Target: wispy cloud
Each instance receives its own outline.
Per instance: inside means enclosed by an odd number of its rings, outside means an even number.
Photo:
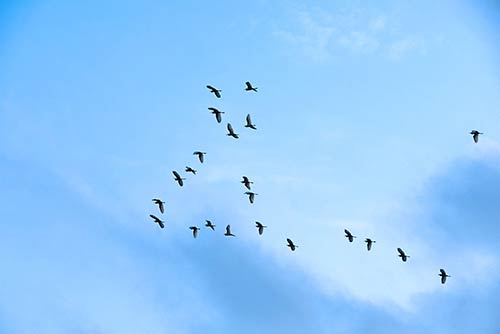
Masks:
[[[276,35],[290,45],[299,49],[314,60],[325,60],[333,56],[342,49],[357,54],[379,54],[393,60],[398,60],[411,53],[425,54],[425,38],[417,34],[411,34],[400,29],[398,19],[393,15],[374,13],[363,11],[328,12],[322,9],[315,8],[295,11],[291,19],[293,24],[286,28],[280,28],[275,31]]]

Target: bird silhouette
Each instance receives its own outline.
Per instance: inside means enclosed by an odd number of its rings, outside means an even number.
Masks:
[[[158,205],[159,209],[162,214],[164,213],[164,203],[166,202],[164,202],[159,199],[153,199],[151,200],[155,203],[154,204]]]
[[[300,246],[295,245],[291,239],[288,238],[286,239],[288,244],[287,243],[287,247],[290,247],[291,251],[296,251],[294,250]]]
[[[473,134],[473,139],[475,143],[478,143],[479,137],[479,135],[482,135],[483,133],[476,130],[472,130],[470,133],[472,136]]]
[[[262,235],[264,230],[264,228],[266,228],[268,227],[264,225],[257,221],[256,222],[256,226],[258,229],[259,236],[260,235]]]
[[[197,170],[194,169],[188,166],[186,166],[185,171],[186,172],[190,172],[195,175],[196,175]]]
[[[201,163],[205,162],[204,161],[204,155],[207,153],[205,152],[196,151],[192,153],[194,154],[192,155],[197,155],[200,162]]]
[[[177,173],[179,172],[173,171],[172,172],[175,177],[175,179],[178,183],[180,187],[181,186],[182,187],[184,183],[183,184],[183,180],[185,180],[185,178],[181,178],[181,176]]]
[[[399,253],[399,255],[397,256],[401,257],[402,261],[405,262],[408,260],[406,259],[410,257],[410,256],[405,254],[405,253],[401,248],[397,248],[397,250]]]
[[[447,283],[446,282],[447,277],[452,277],[449,275],[447,275],[446,271],[444,269],[440,269],[440,274],[438,274],[441,278],[441,283],[443,284]]]
[[[229,123],[227,123],[227,128],[228,132],[227,136],[230,136],[236,139],[240,138],[239,137],[238,134],[235,133],[231,124]]]
[[[206,220],[206,222],[205,226],[211,228],[214,232],[215,230],[216,225],[213,225],[211,221],[210,220]]]
[[[257,193],[251,192],[245,192],[245,194],[249,196],[249,200],[252,205],[254,202],[255,195],[259,195]]]
[[[211,93],[214,93],[217,98],[220,98],[221,96],[220,92],[222,91],[220,90],[219,90],[210,85],[205,86],[210,90]]]
[[[241,181],[247,189],[251,190],[251,184],[252,184],[254,183],[250,181],[247,176],[243,176],[243,180]]]
[[[257,89],[257,87],[253,87],[251,83],[247,81],[246,83],[245,81],[246,86],[245,90],[248,91],[252,91],[257,92],[258,87]]]
[[[193,234],[193,237],[196,238],[197,238],[198,230],[199,230],[201,229],[195,226],[190,226],[189,229],[191,229]]]
[[[228,236],[236,237],[235,236],[235,235],[231,233],[231,229],[230,225],[227,225],[226,228],[226,233],[223,235]]]
[[[376,241],[369,238],[366,238],[365,241],[367,244],[367,250],[370,251],[372,247],[372,244],[375,243],[376,243]]]
[[[217,109],[213,107],[209,107],[208,109],[211,110],[211,113],[214,114],[218,123],[221,123],[222,119],[221,113],[222,114],[224,114],[224,112],[222,112]]]
[[[246,119],[246,123],[245,127],[250,128],[256,130],[257,130],[256,125],[254,124],[252,124],[251,118],[250,114],[247,114]]]
[[[355,236],[353,236],[351,232],[346,229],[344,230],[345,234],[345,237],[348,238],[349,242],[353,242],[353,239],[357,237]]]
[[[164,222],[160,219],[154,215],[150,214],[150,216],[154,221],[156,223],[163,229],[164,227]]]

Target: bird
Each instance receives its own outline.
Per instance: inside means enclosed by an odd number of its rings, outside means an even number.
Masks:
[[[220,92],[222,91],[220,90],[219,90],[210,85],[205,86],[210,90],[211,93],[214,93],[217,98],[220,98],[221,96]]]
[[[231,236],[235,237],[235,235],[231,233],[231,228],[229,224],[226,227],[226,233],[223,235],[227,236]]]
[[[473,134],[473,139],[475,143],[478,143],[479,135],[483,134],[483,133],[476,130],[472,130],[470,133],[472,136]]]
[[[249,200],[252,205],[254,202],[255,195],[259,195],[257,193],[251,192],[245,192],[245,194],[249,196]]]
[[[159,206],[159,209],[161,213],[164,213],[164,203],[166,202],[164,202],[159,199],[152,199],[153,203]]]
[[[287,247],[290,247],[291,251],[296,251],[294,250],[300,246],[295,245],[291,239],[287,238]]]
[[[353,239],[357,237],[355,236],[353,236],[351,232],[346,229],[344,230],[345,234],[345,237],[348,238],[349,242],[353,242]]]
[[[190,172],[195,175],[196,175],[196,172],[198,172],[194,169],[188,166],[186,166],[185,171],[186,172]]]
[[[193,232],[193,237],[196,238],[198,233],[198,229],[199,230],[201,229],[195,226],[190,226],[189,229],[191,229]]]
[[[175,179],[182,188],[183,184],[183,180],[185,180],[185,178],[181,178],[179,174],[177,173],[179,172],[173,171],[172,170],[173,175],[174,173]]]
[[[216,225],[213,225],[211,221],[210,220],[206,220],[206,222],[205,226],[211,228],[214,232],[215,230]]]
[[[221,113],[222,114],[224,114],[224,112],[222,112],[217,109],[213,107],[209,107],[208,109],[211,110],[211,113],[214,114],[218,123],[221,123],[222,119]]]
[[[164,227],[164,222],[154,215],[150,214],[150,216],[154,221],[156,223],[163,229]]]
[[[410,256],[405,254],[405,253],[401,248],[397,248],[397,250],[399,253],[399,255],[397,256],[401,257],[402,261],[405,262],[408,260],[406,259],[410,257]]]
[[[256,222],[256,226],[258,229],[259,236],[260,235],[262,235],[264,230],[264,228],[266,228],[268,227],[264,225],[257,221]]]
[[[247,189],[251,190],[251,184],[252,184],[254,183],[250,181],[247,176],[243,176],[243,180],[241,181]]]
[[[372,244],[375,243],[376,243],[376,241],[369,238],[366,238],[365,241],[367,244],[367,250],[370,251],[372,247]]]
[[[239,138],[238,134],[235,133],[231,124],[229,123],[227,123],[228,134],[227,135],[232,137],[236,139]]]
[[[197,155],[200,162],[201,163],[205,162],[204,161],[204,156],[206,153],[207,152],[196,151],[192,153],[194,154],[192,155]]]
[[[245,90],[248,91],[253,91],[257,92],[257,87],[253,87],[251,83],[247,81],[246,83],[245,81],[246,86]]]
[[[254,124],[252,124],[251,118],[250,114],[247,114],[246,119],[246,123],[245,127],[250,128],[256,130],[257,130],[256,125]]]
[[[449,274],[448,276],[444,269],[440,269],[440,274],[437,275],[441,276],[441,283],[444,284],[445,284],[447,277],[451,277]]]

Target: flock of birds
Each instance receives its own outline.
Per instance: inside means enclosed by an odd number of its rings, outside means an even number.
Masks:
[[[252,191],[251,186],[253,183],[247,176],[243,176],[241,182],[247,190],[244,194],[248,195],[249,203],[254,204],[256,193]],[[217,123],[221,123],[223,112],[213,107],[207,108],[215,117]],[[159,210],[162,215],[165,210],[164,206],[165,202],[160,199],[156,198],[152,200]],[[239,134],[235,133],[231,123],[227,123],[227,136],[239,139]],[[175,180],[181,188],[185,179],[175,170],[172,172]],[[401,248],[397,248],[398,256],[403,262],[407,262],[409,256]],[[246,123],[245,127],[253,130],[257,130],[256,125],[252,123],[250,113],[246,117]],[[263,235],[266,226],[256,220],[255,224],[259,235]],[[440,269],[438,274],[441,278],[441,283],[444,284],[449,276],[444,269]],[[222,91],[210,85],[205,86],[219,99]],[[473,129],[470,133],[475,143],[478,143],[479,137],[483,133]],[[356,237],[349,230],[344,229],[345,236],[349,242],[353,242]],[[299,246],[294,243],[290,238],[286,238],[287,244],[291,251],[295,251]],[[204,158],[206,152],[196,151],[192,153],[197,156],[200,163],[204,164]],[[377,241],[367,238],[363,241],[366,243],[367,251],[371,251],[373,245]],[[165,226],[164,221],[152,214],[149,216],[163,229]],[[236,237],[231,231],[230,223],[225,228],[224,236],[231,237]],[[196,226],[190,226],[189,228],[192,232],[193,237],[197,238],[198,232],[200,228]],[[257,92],[257,87],[253,87],[251,83],[247,81],[245,91],[249,91]],[[198,171],[187,165],[184,172],[195,175]],[[205,227],[209,228],[214,231],[216,226],[210,220],[206,220]]]

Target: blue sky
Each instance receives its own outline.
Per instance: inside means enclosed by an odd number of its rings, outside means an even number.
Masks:
[[[2,237],[0,244],[0,333],[339,333],[423,333],[498,333],[500,329],[500,275],[499,256],[500,118],[500,5],[495,1],[377,1],[272,1],[238,2],[82,1],[3,1],[0,5],[0,149]],[[166,201],[166,229],[158,229],[147,215],[157,212],[150,199],[159,197]],[[181,189],[172,180],[171,170],[183,170],[187,164],[199,170]],[[246,174],[255,182],[256,202],[250,206],[239,181]],[[217,225],[217,233],[202,229],[195,241],[187,227],[201,224],[209,218]],[[213,106],[225,111],[223,124],[217,124],[207,108]],[[225,136],[225,122],[231,122],[241,137],[237,141]],[[439,283],[438,270],[443,266],[452,276],[444,287]],[[397,259],[396,247],[403,247],[411,257],[407,264]],[[243,127],[247,112],[259,128],[255,133]],[[467,133],[474,128],[485,132],[476,145]],[[378,241],[368,254],[361,240],[368,236]],[[204,88],[208,83],[223,90],[218,100]],[[254,228],[256,219],[269,227],[261,238]],[[237,238],[222,237],[222,228],[230,223]],[[200,166],[192,151],[207,151],[206,162]],[[359,237],[350,245],[343,236],[346,227]],[[294,254],[285,247],[287,236],[300,246]],[[247,79],[260,89],[256,94],[243,91]]]

